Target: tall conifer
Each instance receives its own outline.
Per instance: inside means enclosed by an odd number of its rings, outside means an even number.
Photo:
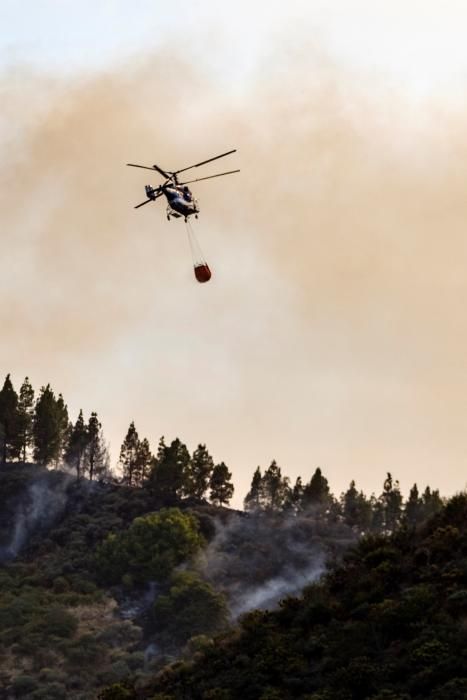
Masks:
[[[244,502],[244,506],[245,510],[250,511],[254,511],[260,509],[261,505],[261,493],[262,477],[260,467],[258,466],[255,471],[252,478],[251,486],[249,491],[245,497]]]
[[[134,485],[135,479],[137,482],[139,478],[137,473],[138,467],[138,455],[139,437],[134,422],[131,422],[125,439],[121,446],[119,462],[122,468],[124,482],[130,486]]]
[[[18,397],[14,389],[10,377],[9,373],[5,379],[2,389],[0,391],[0,435],[1,439],[0,454],[2,464],[5,465],[7,458],[17,456],[15,448],[17,444],[18,422]]]
[[[33,427],[34,441],[34,459],[42,464],[48,464],[52,462],[58,463],[62,456],[62,452],[65,447],[68,430],[68,411],[61,394],[57,400],[49,384],[45,387],[42,387],[35,406]]]
[[[68,442],[64,457],[66,463],[75,469],[77,480],[78,480],[82,477],[84,469],[84,457],[88,442],[88,435],[85,424],[82,410],[80,410],[76,423],[71,428]]]
[[[213,460],[206,448],[205,444],[199,444],[197,448],[194,452],[188,467],[185,491],[186,495],[201,500],[205,494],[208,488],[210,479],[214,466]]]
[[[86,447],[84,455],[85,461],[85,467],[91,481],[95,478],[102,480],[109,471],[109,457],[102,430],[102,426],[99,420],[96,412],[92,412],[86,427]]]
[[[163,505],[171,505],[177,502],[186,490],[186,484],[187,474],[190,462],[190,454],[186,446],[177,438],[168,446],[160,444],[154,468],[152,472],[150,485],[156,499]]]
[[[34,401],[35,395],[34,390],[27,376],[20,389],[18,404],[18,423],[17,446],[18,456],[26,463],[28,449],[32,446],[33,438]]]
[[[234,487],[231,481],[232,475],[223,461],[219,464],[215,465],[212,471],[209,484],[210,490],[210,499],[213,504],[219,506],[228,505],[234,493]]]

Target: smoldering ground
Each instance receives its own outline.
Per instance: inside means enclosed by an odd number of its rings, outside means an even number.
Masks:
[[[297,515],[255,513],[244,516],[233,515],[225,522],[216,519],[216,534],[198,562],[200,571],[215,587],[226,595],[232,619],[250,610],[276,607],[281,599],[291,595],[298,595],[305,586],[318,579],[326,571],[326,563],[340,557],[344,550],[357,540],[355,534],[342,523],[325,522],[311,511]]]
[[[33,536],[46,531],[64,514],[69,497],[68,491],[73,479],[62,472],[44,472],[31,479],[24,488],[4,503],[4,512],[1,519],[0,535],[1,539],[0,552],[0,564],[15,559],[18,555],[27,545]]]
[[[116,452],[131,418],[154,442],[160,434],[182,435],[190,445],[202,440],[234,469],[238,494],[246,491],[253,466],[271,452],[295,476],[322,464],[334,488],[344,489],[352,477],[376,491],[387,465],[410,482],[424,480],[443,463],[444,491],[459,488],[466,440],[463,422],[467,399],[465,367],[467,328],[463,311],[466,292],[465,109],[432,102],[421,105],[327,60],[318,50],[286,47],[266,57],[268,68],[241,93],[228,92],[215,77],[165,51],[97,76],[70,80],[67,84],[20,69],[2,76],[2,89],[8,104],[1,171],[2,250],[7,251],[1,282],[2,365],[15,375],[58,385],[76,412],[82,405],[97,409]],[[158,163],[174,170],[233,147],[239,150],[225,168],[241,167],[241,174],[196,186],[202,209],[198,234],[215,274],[211,285],[194,289],[183,227],[164,226],[163,206],[131,209],[141,199],[148,175],[123,167],[126,162]],[[215,164],[202,175],[220,171]]]

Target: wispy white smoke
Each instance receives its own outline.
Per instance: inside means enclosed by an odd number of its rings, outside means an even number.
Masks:
[[[271,608],[276,606],[280,600],[287,596],[299,594],[304,587],[318,578],[324,571],[324,557],[319,554],[307,570],[302,570],[290,569],[282,575],[269,580],[264,584],[256,588],[247,588],[233,602],[231,606],[231,611],[234,618],[250,610]]]
[[[67,501],[66,489],[71,479],[66,478],[57,483],[50,483],[42,477],[29,486],[15,510],[11,530],[11,536],[8,544],[0,548],[0,563],[14,559],[29,540],[30,536],[38,530],[46,529],[64,512]]]
[[[205,552],[199,564],[203,575],[207,577],[215,587],[226,594],[233,619],[251,609],[275,607],[286,596],[299,594],[304,587],[315,580],[324,572],[326,560],[330,552],[334,553],[346,546],[353,537],[342,525],[324,524],[310,514],[286,517],[263,516],[257,515],[232,517],[224,524],[217,522],[217,533]]]

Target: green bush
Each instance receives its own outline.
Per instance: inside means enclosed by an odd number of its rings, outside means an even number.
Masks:
[[[101,582],[109,584],[119,583],[124,575],[130,574],[135,582],[141,584],[150,581],[166,581],[175,568],[197,552],[204,541],[199,532],[198,521],[194,517],[175,508],[170,508],[135,519],[129,529],[120,535],[110,534],[104,542],[98,547],[95,558],[96,569]]]
[[[84,665],[91,663],[97,663],[105,654],[105,648],[93,634],[84,634],[77,639],[70,641],[63,650],[68,662],[74,666]]]
[[[184,645],[192,636],[205,635],[211,635],[221,630],[227,623],[227,607],[224,597],[215,591],[210,584],[202,580],[195,574],[188,572],[182,572],[173,576],[170,589],[167,595],[159,596],[153,607],[154,629],[163,642],[171,646]]]
[[[104,628],[97,636],[99,642],[115,648],[120,648],[130,644],[136,643],[140,641],[142,634],[142,629],[135,625],[129,620],[116,622]]]
[[[135,671],[139,669],[144,667],[145,661],[145,655],[143,651],[138,651],[127,655],[125,660],[131,670],[131,671]]]
[[[52,588],[54,592],[59,594],[64,593],[70,590],[70,586],[69,583],[65,577],[59,576],[54,579],[52,584]]]
[[[35,678],[31,676],[27,675],[19,675],[13,680],[12,685],[12,689],[15,696],[19,698],[23,697],[28,694],[32,692],[37,686],[37,682]]]
[[[105,671],[99,674],[99,680],[104,684],[113,684],[118,683],[122,681],[130,676],[130,670],[127,664],[122,660],[116,662],[112,665],[111,669]]]
[[[67,679],[67,674],[59,669],[45,667],[39,670],[39,680],[49,683],[64,683]]]
[[[51,700],[67,700],[68,696],[66,686],[57,682],[53,682],[39,686],[33,693],[28,696],[28,700]]]
[[[73,577],[72,582],[73,590],[81,594],[85,595],[89,595],[94,594],[98,590],[96,584],[91,580],[80,577]]]
[[[24,632],[31,633],[37,632],[47,637],[52,637],[69,638],[73,636],[77,628],[78,624],[76,618],[64,608],[57,605],[52,605],[41,618],[28,624]]]
[[[136,697],[134,691],[129,687],[121,683],[114,683],[103,690],[98,696],[98,700],[132,700]]]

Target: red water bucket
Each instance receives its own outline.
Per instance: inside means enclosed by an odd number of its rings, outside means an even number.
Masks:
[[[194,269],[195,276],[198,282],[203,283],[208,282],[211,278],[211,272],[209,267],[206,263],[201,264],[195,264]]]

